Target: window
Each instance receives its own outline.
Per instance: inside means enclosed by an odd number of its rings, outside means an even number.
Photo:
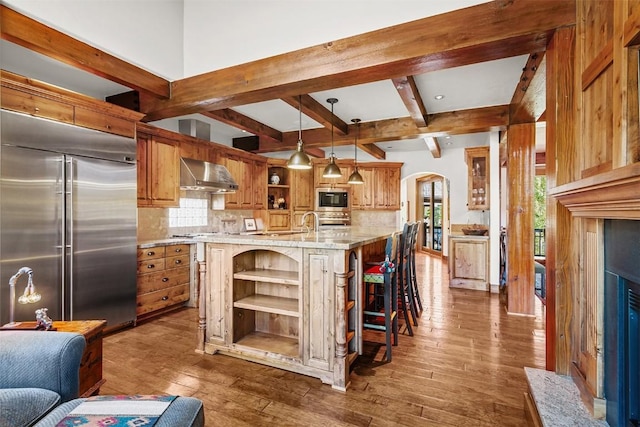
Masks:
[[[182,227],[205,226],[208,224],[208,220],[207,199],[180,198],[180,208],[169,208],[169,227]]]

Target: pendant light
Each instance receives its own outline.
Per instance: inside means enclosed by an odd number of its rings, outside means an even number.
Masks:
[[[358,148],[357,144],[359,133],[359,127],[360,119],[354,119],[350,120],[356,125],[356,132],[354,156],[354,167],[355,165],[354,171],[350,176],[348,180],[348,184],[364,184],[363,178],[358,171],[357,158],[357,152]]]
[[[337,164],[335,163],[334,146],[334,104],[338,102],[338,99],[334,98],[328,98],[326,101],[331,104],[331,113],[332,117],[331,128],[331,153],[329,163],[325,168],[323,174],[323,178],[338,178],[342,176],[341,171]]]
[[[311,160],[308,155],[304,152],[303,148],[302,133],[302,123],[301,100],[301,95],[299,95],[299,137],[296,150],[289,159],[287,163],[287,168],[292,169],[307,170],[312,168]]]

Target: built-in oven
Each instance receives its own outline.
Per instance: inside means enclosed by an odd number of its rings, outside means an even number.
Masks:
[[[351,225],[351,194],[349,188],[316,188],[316,198],[315,209],[319,218],[319,222],[321,226],[332,225]]]

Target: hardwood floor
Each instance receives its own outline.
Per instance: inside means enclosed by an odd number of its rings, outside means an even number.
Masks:
[[[107,380],[100,394],[177,394],[198,397],[204,401],[206,426],[389,426],[393,425],[434,426],[526,426],[523,408],[523,392],[527,390],[523,366],[544,368],[545,342],[543,308],[536,299],[536,318],[507,315],[498,295],[459,289],[449,289],[446,268],[439,259],[420,254],[417,257],[424,309],[413,337],[401,335],[398,346],[393,348],[392,363],[384,363],[384,334],[366,330],[367,352],[358,359],[351,375],[351,386],[346,393],[336,392],[316,379],[221,355],[200,355],[193,352],[196,329],[196,309],[185,309],[108,336],[104,339],[104,376]]]

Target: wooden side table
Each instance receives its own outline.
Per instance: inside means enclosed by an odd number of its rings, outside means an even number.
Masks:
[[[103,332],[106,325],[106,320],[82,320],[80,321],[54,321],[52,327],[53,331],[42,331],[42,333],[67,332],[81,333],[84,336],[86,344],[81,361],[79,373],[79,393],[80,397],[88,397],[92,395],[97,395],[101,386],[106,380],[102,378]],[[36,326],[36,322],[21,322],[20,325],[14,328],[1,328],[5,330],[34,330]]]

